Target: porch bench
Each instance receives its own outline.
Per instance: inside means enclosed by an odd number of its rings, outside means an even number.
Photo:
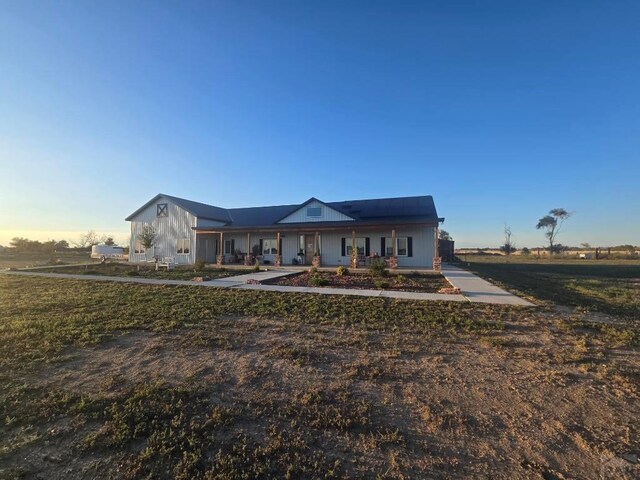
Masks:
[[[161,268],[166,268],[168,272],[169,271],[173,270],[175,266],[175,258],[173,257],[163,257],[161,261],[160,259],[156,264],[156,270],[160,269]]]

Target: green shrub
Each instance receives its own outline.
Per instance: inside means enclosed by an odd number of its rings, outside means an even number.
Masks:
[[[126,275],[131,277],[138,276],[140,275],[138,271],[136,270],[131,270],[126,272]]]
[[[204,270],[205,268],[205,264],[204,260],[200,259],[198,259],[194,264],[194,269],[196,272],[200,272]]]
[[[336,275],[339,276],[345,276],[349,274],[349,271],[347,267],[343,266],[338,266],[336,270]]]
[[[389,287],[389,282],[385,280],[375,280],[374,283],[375,287],[379,289],[385,289]]]
[[[309,272],[312,274],[314,274],[318,273],[318,271],[317,267],[313,266],[309,268]]]
[[[319,273],[316,273],[311,277],[309,282],[311,286],[318,287],[324,286],[328,284],[328,280],[322,277]]]
[[[369,269],[370,272],[373,277],[385,277],[388,273],[386,263],[384,259],[378,258],[380,259],[372,259]]]
[[[255,263],[253,269],[255,271],[259,271],[260,269],[260,264],[259,259],[256,258]]]

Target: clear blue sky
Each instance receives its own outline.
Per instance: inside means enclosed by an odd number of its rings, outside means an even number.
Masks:
[[[558,240],[566,244],[640,244],[640,1],[570,1],[275,2],[114,2],[0,0],[0,244],[17,234],[39,239],[71,237],[90,228],[126,239],[128,224],[122,219],[159,191],[226,207],[302,202],[312,195],[325,201],[432,194],[447,229],[461,246],[500,245],[504,220],[511,224],[517,246],[532,246],[544,243],[534,224],[551,208],[562,207],[575,213]]]

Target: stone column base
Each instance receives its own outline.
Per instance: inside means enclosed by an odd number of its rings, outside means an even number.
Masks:
[[[314,256],[312,260],[312,266],[317,268],[321,266],[321,257],[319,256]]]
[[[433,260],[433,267],[434,271],[438,271],[438,272],[442,270],[442,258],[440,257],[434,257]]]
[[[278,267],[280,267],[282,263],[282,256],[280,255],[276,255],[274,259],[274,265]]]
[[[247,266],[251,266],[254,264],[251,261],[251,256],[247,254],[244,258],[244,265]]]
[[[392,256],[387,259],[387,264],[390,269],[395,269],[398,267],[398,263],[397,258],[398,257]]]
[[[218,255],[216,258],[216,262],[219,267],[225,263],[224,256],[225,255]]]

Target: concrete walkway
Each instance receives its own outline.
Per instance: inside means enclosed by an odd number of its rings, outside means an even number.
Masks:
[[[508,292],[498,287],[470,272],[450,265],[442,265],[442,273],[449,282],[455,287],[459,288],[464,296],[472,302],[513,305],[530,306],[535,306],[532,303]]]
[[[295,293],[312,293],[330,295],[343,295],[433,301],[442,301],[469,302],[532,306],[530,302],[515,296],[464,270],[447,265],[443,267],[443,274],[453,285],[461,289],[462,295],[363,289],[347,289],[324,287],[301,287],[274,285],[267,285],[247,283],[248,280],[260,282],[299,273],[298,271],[275,270],[256,272],[202,282],[196,282],[189,280],[153,279],[148,278],[113,276],[47,273],[28,271],[17,271],[3,270],[0,274],[47,277],[52,278],[117,282],[122,283],[132,283],[156,285],[174,285],[207,287],[230,288],[245,290],[256,290]]]

